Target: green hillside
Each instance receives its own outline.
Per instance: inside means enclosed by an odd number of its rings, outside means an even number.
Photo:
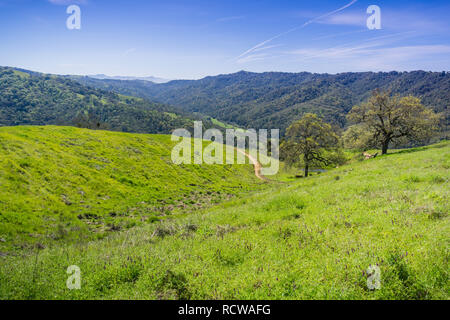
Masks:
[[[450,236],[448,186],[450,162],[450,144],[446,142],[434,146],[412,149],[341,167],[326,173],[283,185],[275,184],[270,190],[201,210],[175,220],[168,220],[131,229],[96,242],[36,250],[30,255],[4,257],[0,265],[0,299],[24,298],[45,299],[315,299],[450,299],[449,268],[449,240]],[[61,167],[57,170],[41,165],[13,164],[9,157],[1,161],[16,178],[1,178],[12,185],[7,194],[2,193],[1,204],[16,194],[18,199],[8,202],[26,206],[19,193],[30,192],[23,177],[37,170],[43,170],[42,179],[53,174],[55,190],[41,191],[45,196],[60,200],[61,194],[74,190],[68,197],[73,202],[82,200],[74,195],[86,172],[99,175],[95,165],[104,166],[103,162],[92,157],[111,159],[112,148],[104,154],[92,151],[89,144],[98,144],[100,134],[106,140],[104,133],[79,132],[72,129],[52,130],[54,136],[78,133],[76,141],[64,138],[35,152],[28,147],[29,163],[40,156],[43,160],[61,148],[72,160],[76,153],[64,145],[71,143],[76,151],[82,135],[85,142],[82,161],[84,170],[75,169],[72,176]],[[93,194],[89,186],[84,191],[96,201],[107,194],[112,198],[128,196],[142,187],[132,175],[140,171],[132,170],[133,160],[120,167],[127,157],[122,156],[121,160],[108,167],[109,177],[94,186],[100,190]],[[117,150],[134,157],[133,147],[151,153],[145,141],[161,141],[162,137],[142,137],[140,141],[121,135],[113,138],[128,140]],[[70,291],[66,288],[67,268],[72,265],[80,266],[82,276],[82,289]],[[17,132],[13,149],[24,140],[41,145],[42,138],[36,138],[40,129],[24,129]],[[379,265],[381,288],[373,291],[367,287],[369,265]],[[116,180],[121,176],[110,167],[128,168],[134,187]],[[38,196],[26,196],[29,202],[39,201]],[[39,210],[46,202],[37,202],[34,210]]]
[[[171,160],[171,149],[175,145],[170,136],[130,134],[62,127],[0,127],[0,240],[0,252],[29,248],[34,242],[44,246],[55,241],[80,241],[103,237],[108,234],[138,225],[143,225],[178,214],[198,210],[250,190],[259,189],[263,185],[256,179],[252,165],[219,166],[205,165],[174,165]]]

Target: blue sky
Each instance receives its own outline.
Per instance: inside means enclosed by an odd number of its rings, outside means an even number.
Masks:
[[[156,76],[171,79],[196,79],[207,76],[244,70],[258,72],[270,71],[334,73],[354,71],[404,71],[415,70],[450,71],[450,2],[445,0],[426,1],[344,0],[317,1],[259,0],[193,0],[189,1],[113,0],[0,0],[0,65],[20,67],[42,72],[62,74],[98,74],[140,76]],[[69,30],[66,26],[67,15],[66,8],[72,4],[78,4],[81,9],[81,30]],[[369,30],[366,25],[368,5],[378,5],[381,9],[382,30]]]

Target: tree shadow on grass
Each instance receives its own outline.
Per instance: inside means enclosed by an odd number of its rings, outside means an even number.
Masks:
[[[416,147],[405,149],[392,149],[386,154],[382,157],[389,156],[400,154],[406,154],[418,152],[427,150],[432,149],[438,149],[450,146],[450,142],[449,141],[445,141],[440,143],[426,146]]]

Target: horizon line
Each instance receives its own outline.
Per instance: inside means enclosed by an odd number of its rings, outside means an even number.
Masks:
[[[333,73],[324,72],[322,73],[306,71],[291,72],[287,71],[264,71],[260,72],[252,71],[248,71],[243,69],[235,72],[227,73],[222,73],[204,76],[199,78],[178,78],[172,79],[151,75],[144,76],[124,75],[116,75],[112,76],[107,74],[102,73],[80,74],[64,74],[32,70],[24,67],[0,66],[0,68],[8,68],[46,75],[64,76],[68,77],[71,76],[86,77],[95,79],[95,76],[104,76],[112,78],[116,77],[141,78],[155,78],[164,80],[168,80],[166,83],[174,81],[196,81],[206,79],[206,78],[233,75],[240,73],[261,74],[267,74],[271,73],[280,74],[298,74],[327,75],[338,75],[351,73],[355,74],[372,73],[376,74],[383,73],[387,74],[395,72],[400,73],[426,72],[427,73],[450,73],[450,70],[444,70],[436,71],[420,69],[410,70],[401,70],[379,71],[349,71]],[[105,79],[103,80],[124,81],[142,81],[151,82],[153,81],[142,79],[132,79],[128,80],[116,79]]]

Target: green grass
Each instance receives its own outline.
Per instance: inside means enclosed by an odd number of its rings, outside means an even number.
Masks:
[[[174,219],[133,228],[98,241],[40,249],[28,254],[4,257],[0,265],[0,299],[270,299],[450,299],[448,271],[449,248],[448,185],[450,162],[449,142],[438,145],[390,155],[341,167],[326,173],[286,184],[274,183],[270,189],[244,198],[236,199]],[[82,290],[69,291],[66,287],[67,268],[71,265],[80,266],[82,274]],[[372,291],[367,288],[367,268],[377,263],[381,271],[381,289]]]
[[[36,244],[46,246],[56,241],[69,242],[86,241],[103,237],[113,232],[151,223],[207,207],[252,190],[259,190],[265,185],[256,179],[251,165],[222,166],[218,165],[174,165],[171,160],[171,151],[174,144],[169,136],[129,134],[50,126],[46,127],[12,127],[0,128],[0,240],[0,253],[31,248]]]
[[[230,129],[234,129],[234,127],[230,125],[224,123],[216,119],[212,118],[211,120],[213,124],[219,126],[223,128]]]
[[[30,76],[29,74],[18,70],[13,70],[13,73],[23,78],[29,78]]]
[[[211,122],[215,125],[225,129],[233,129],[237,131],[243,131],[243,129],[233,125],[229,124],[226,123],[218,120],[214,118],[211,118]]]

